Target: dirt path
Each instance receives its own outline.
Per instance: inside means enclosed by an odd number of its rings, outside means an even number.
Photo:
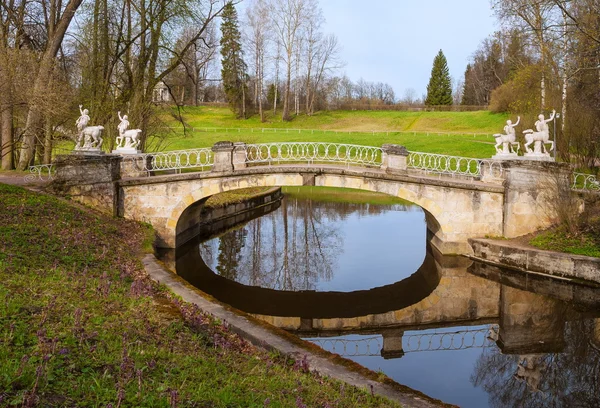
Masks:
[[[14,172],[0,172],[0,183],[19,186],[27,188],[31,190],[41,190],[49,184],[49,180],[41,180],[37,178],[30,180],[25,178],[30,175],[29,173],[21,172]]]

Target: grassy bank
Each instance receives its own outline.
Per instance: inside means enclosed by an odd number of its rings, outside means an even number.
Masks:
[[[569,229],[564,225],[559,225],[555,227],[537,234],[529,241],[530,245],[541,249],[600,258],[600,201],[586,203],[586,210]]]
[[[231,204],[236,204],[245,201],[249,200],[271,189],[271,187],[249,187],[251,188],[246,188],[234,190],[216,194],[212,196],[206,201],[205,206],[207,208],[215,208],[220,207]]]
[[[299,187],[283,187],[282,192],[287,196],[294,198],[309,198],[315,201],[338,202],[358,204],[397,205],[415,206],[415,204],[405,200],[385,194],[353,189],[344,188],[305,186]]]
[[[51,197],[0,184],[0,362],[0,406],[145,406],[247,407],[394,406],[365,392],[306,373],[306,368],[301,362],[289,361],[256,349],[195,308],[180,301],[147,280],[138,258],[149,241],[152,232],[136,223],[99,216]]]

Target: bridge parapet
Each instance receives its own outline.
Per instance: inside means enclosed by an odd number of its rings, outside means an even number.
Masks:
[[[326,164],[341,164],[347,167],[359,166],[371,169],[378,169],[392,173],[404,173],[408,170],[426,173],[486,181],[501,184],[503,168],[500,160],[480,159],[421,152],[410,152],[402,145],[386,144],[380,147],[321,142],[286,142],[255,144],[219,142],[211,148],[195,149],[135,155],[124,157],[124,163],[129,162],[132,169],[151,175],[165,171],[214,171],[219,172],[244,169],[251,166],[307,163],[311,165]]]

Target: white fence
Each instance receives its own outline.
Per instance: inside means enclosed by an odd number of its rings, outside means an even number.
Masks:
[[[377,147],[355,145],[349,144],[326,143],[322,142],[285,142],[282,143],[250,144],[246,145],[246,163],[250,164],[257,163],[304,162],[308,162],[309,164],[321,162],[322,163],[329,162],[367,166],[380,166],[382,157],[382,149]]]
[[[198,169],[201,171],[210,170],[214,162],[214,156],[211,148],[200,148],[195,149],[161,152],[141,154],[128,156],[124,156],[124,161],[132,162],[136,170],[149,172],[164,171],[169,171],[174,170],[178,172],[187,169]]]
[[[591,191],[600,192],[600,181],[597,180],[596,176],[588,174],[580,173],[573,173],[572,176],[573,182],[572,189],[578,191]]]
[[[413,169],[422,170],[433,173],[477,177],[482,176],[484,172],[491,174],[495,177],[502,177],[503,169],[500,161],[488,159],[480,159],[418,152],[410,152],[408,159],[408,167]]]

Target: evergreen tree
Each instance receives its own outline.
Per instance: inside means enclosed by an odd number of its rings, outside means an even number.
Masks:
[[[268,104],[272,107],[275,106],[275,103],[279,104],[280,100],[279,95],[277,92],[275,84],[272,84],[268,86],[267,99]]]
[[[427,87],[427,96],[424,104],[431,106],[444,105],[452,105],[453,101],[452,94],[452,86],[446,59],[441,49],[434,60],[429,83]]]
[[[472,64],[468,64],[466,69],[465,74],[463,89],[463,94],[461,102],[462,105],[467,105],[469,106],[478,105],[476,86],[473,69],[471,65]]]
[[[246,107],[247,94],[246,73],[247,66],[243,59],[243,54],[241,42],[241,35],[239,29],[237,12],[233,4],[230,2],[223,8],[221,29],[222,35],[220,42],[222,59],[222,68],[221,72],[224,91],[228,102],[231,108],[238,118],[246,118]]]

